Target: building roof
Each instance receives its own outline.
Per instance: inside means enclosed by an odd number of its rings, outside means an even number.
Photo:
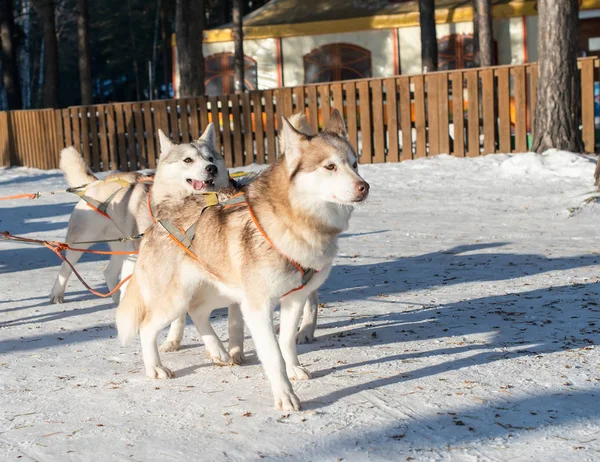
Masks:
[[[264,6],[244,17],[244,39],[256,39],[314,35],[419,26],[418,0],[272,0]],[[436,24],[472,21],[473,17],[472,0],[435,0],[436,10]],[[492,0],[492,15],[496,18],[505,18],[537,15],[537,0]],[[205,31],[203,40],[207,43],[232,41],[231,24],[223,27]],[[600,0],[580,0],[580,9],[600,9]]]
[[[264,6],[244,17],[244,25],[251,26],[261,26],[335,20],[388,15],[394,15],[410,13],[418,13],[418,0],[412,0],[294,0],[272,0]],[[453,9],[472,5],[472,0],[436,0],[436,9],[442,9],[446,8]],[[493,0],[493,4],[506,4],[511,0]],[[513,3],[524,3],[524,0],[513,1]]]

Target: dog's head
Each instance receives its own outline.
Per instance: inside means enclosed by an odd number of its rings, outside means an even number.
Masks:
[[[349,141],[344,121],[339,112],[335,109],[331,115],[328,125],[324,131],[315,135],[304,133],[296,128],[299,124],[292,124],[285,117],[282,129],[281,143],[284,154],[284,161],[287,165],[291,186],[290,193],[294,198],[293,202],[304,204],[310,207],[316,206],[320,203],[329,203],[351,207],[362,202],[368,197],[369,185],[358,173],[358,159]]]
[[[157,178],[184,193],[191,194],[212,191],[227,187],[229,179],[224,159],[216,149],[214,125],[210,123],[200,138],[190,143],[174,144],[160,129],[158,132],[161,152],[157,169]]]

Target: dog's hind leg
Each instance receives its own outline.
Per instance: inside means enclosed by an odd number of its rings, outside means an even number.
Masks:
[[[244,337],[244,323],[240,307],[238,304],[231,304],[228,308],[229,353],[234,364],[242,364],[245,360],[243,349]]]
[[[160,352],[171,352],[176,351],[179,349],[183,336],[186,323],[186,314],[183,315],[174,320],[171,324],[168,335],[166,339],[159,348]]]
[[[290,300],[284,299],[281,304],[280,317],[280,330],[279,343],[286,365],[287,376],[291,379],[306,380],[310,378],[310,373],[305,368],[301,367],[297,356],[296,341],[296,333],[298,324],[303,308],[307,302],[303,299],[297,299],[291,298]]]
[[[50,296],[50,302],[59,304],[64,302],[64,295],[68,280],[72,273],[72,269],[67,263],[63,261],[58,275],[53,286]],[[74,266],[84,253],[67,250],[65,253],[65,258]],[[86,249],[91,246],[80,244],[77,248]]]
[[[120,281],[129,276],[133,274],[137,260],[137,255],[132,254],[124,256],[122,262],[120,274]],[[121,300],[124,295],[130,282],[125,282],[121,287],[118,294]],[[135,251],[136,249],[135,245],[131,243],[127,243],[125,247],[125,251]]]
[[[309,296],[304,307],[301,326],[296,337],[296,343],[301,344],[312,343],[314,340],[314,335],[317,324],[317,315],[319,302],[318,297],[318,293],[315,289]]]
[[[157,344],[157,338],[160,331],[169,324],[170,320],[159,316],[150,316],[148,322],[144,323],[140,326],[140,334],[142,353],[146,374],[151,378],[170,378],[174,375],[169,369],[163,366],[160,360]]]
[[[104,275],[109,291],[111,291],[118,285],[122,267],[125,259],[125,255],[111,255],[109,263],[104,271]],[[110,245],[111,251],[120,251],[124,249],[124,245],[115,245],[114,243]],[[120,300],[119,291],[116,291],[112,296],[113,301],[118,304]]]
[[[201,306],[197,306],[190,309],[189,314],[198,332],[201,336],[209,356],[216,364],[227,365],[232,364],[231,357],[218,337],[210,324],[210,318],[211,310]]]
[[[258,305],[246,299],[241,305],[242,313],[252,335],[258,356],[271,385],[273,394],[275,407],[285,411],[300,410],[300,401],[294,392],[286,373],[286,366],[274,332],[273,323],[273,315],[274,303]]]

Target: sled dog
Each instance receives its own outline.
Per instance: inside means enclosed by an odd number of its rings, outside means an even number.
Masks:
[[[172,322],[188,312],[212,357],[226,357],[227,353],[209,322],[211,310],[234,303],[239,304],[272,389],[275,406],[283,410],[299,410],[300,404],[289,379],[309,379],[310,373],[299,364],[296,349],[296,330],[306,301],[326,280],[337,252],[337,237],[347,228],[353,207],[367,199],[370,187],[357,173],[357,157],[349,143],[344,122],[338,111],[334,110],[325,131],[313,136],[300,132],[283,118],[282,139],[283,155],[249,185],[245,193],[223,201],[219,205],[202,207],[201,214],[186,202],[197,201],[195,197],[184,200],[187,204],[170,211],[169,228],[183,230],[192,222],[196,236],[186,240],[185,234],[169,232],[164,224],[154,224],[145,234],[129,287],[117,308],[116,321],[120,342],[126,345],[139,331],[146,374],[153,378],[169,378],[173,373],[161,363],[156,343],[158,332]],[[279,345],[273,327],[273,310],[281,302]]]
[[[116,239],[141,234],[153,223],[148,203],[148,194],[150,183],[142,182],[144,176],[137,172],[114,173],[102,181],[92,174],[81,155],[72,146],[63,150],[60,155],[60,166],[70,187],[75,188],[86,185],[85,196],[106,205],[105,214],[93,208],[83,199],[78,202],[69,220],[66,240],[70,243],[83,242],[74,246],[86,249],[92,245],[84,242]],[[159,137],[161,154],[152,187],[151,200],[156,205],[168,195],[180,198],[193,194],[223,188],[229,186],[229,178],[224,160],[216,150],[214,128],[210,123],[202,136],[193,143],[175,145],[159,130]],[[104,273],[106,283],[111,291],[121,279],[132,273],[135,257],[124,255],[111,255],[110,262]],[[63,303],[67,282],[73,270],[63,261],[49,298],[52,303]],[[124,242],[109,242],[111,251],[136,251],[140,243],[132,240]],[[66,257],[74,266],[83,254],[67,250]],[[119,291],[112,296],[116,304],[119,300]],[[120,292],[124,292],[125,284]]]

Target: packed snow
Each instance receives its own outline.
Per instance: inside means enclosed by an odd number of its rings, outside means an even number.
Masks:
[[[293,383],[305,410],[285,414],[273,408],[270,388],[247,336],[247,365],[217,368],[208,359],[194,327],[188,323],[181,352],[162,354],[164,364],[177,374],[173,380],[158,381],[144,377],[138,340],[124,349],[117,343],[114,322],[115,307],[111,300],[95,298],[73,277],[63,305],[49,305],[47,298],[59,268],[59,259],[45,248],[0,242],[0,460],[252,460],[261,458],[315,461],[360,460],[598,460],[600,456],[600,364],[598,350],[600,322],[600,206],[585,202],[593,189],[594,158],[559,152],[544,154],[495,155],[469,159],[444,156],[400,163],[361,166],[361,172],[371,185],[371,198],[354,213],[349,231],[343,235],[333,273],[322,289],[316,343],[299,346],[300,362],[313,372],[313,380]],[[66,193],[33,200],[0,201],[0,229],[28,237],[61,240],[76,198]],[[60,172],[17,168],[0,170],[0,196],[27,192],[60,190],[67,187]],[[78,266],[88,283],[104,290],[102,271],[107,260],[86,255]],[[212,323],[223,340],[227,339],[226,310],[215,311]]]

